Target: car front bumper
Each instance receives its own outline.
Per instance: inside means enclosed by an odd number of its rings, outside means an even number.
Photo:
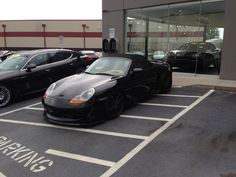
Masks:
[[[202,61],[200,60],[197,61],[196,58],[168,58],[167,61],[172,67],[178,67],[189,66],[193,66],[197,64],[199,65]]]
[[[43,115],[45,119],[46,120],[52,123],[63,125],[80,126],[88,126],[97,124],[104,121],[105,120],[101,119],[100,113],[98,113],[99,108],[96,107],[93,102],[88,103],[80,105],[75,105],[59,106],[55,104],[48,104],[51,103],[59,103],[60,100],[56,100],[51,98],[49,98],[49,100],[42,99],[42,103],[44,107],[44,111]]]

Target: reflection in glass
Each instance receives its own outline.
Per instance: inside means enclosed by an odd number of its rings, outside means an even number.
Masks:
[[[167,60],[171,55],[173,60],[173,54],[178,50],[182,50],[180,46],[184,47],[189,46],[195,54],[192,54],[190,58],[195,57],[194,59],[188,61],[186,67],[174,67],[174,71],[179,71],[212,74],[218,74],[220,70],[220,61],[222,50],[224,27],[224,1],[216,1],[197,1],[189,3],[174,4],[162,6],[126,11],[127,18],[126,23],[126,35],[127,53],[136,53],[144,55],[146,51],[149,60]],[[189,58],[188,52],[178,53],[179,56],[174,58],[176,62],[180,62],[180,60]],[[213,47],[205,50],[205,46],[213,46]],[[182,58],[178,57],[182,56]]]

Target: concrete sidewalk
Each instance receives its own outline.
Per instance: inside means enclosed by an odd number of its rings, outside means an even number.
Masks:
[[[173,86],[191,86],[198,87],[209,88],[219,90],[229,91],[232,92],[236,92],[236,81],[226,80],[219,79],[219,76],[217,75],[209,75],[197,74],[187,73],[173,72]]]

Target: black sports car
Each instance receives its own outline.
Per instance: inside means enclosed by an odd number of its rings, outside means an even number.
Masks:
[[[115,118],[119,116],[123,110],[126,103],[130,101],[138,101],[146,97],[150,93],[158,91],[164,93],[166,93],[170,91],[172,84],[172,72],[168,63],[160,61],[153,63],[149,62],[145,57],[138,55],[117,55],[115,56],[101,57],[86,69],[86,71],[80,74],[76,74],[53,83],[47,90],[42,100],[43,105],[45,110],[44,115],[45,119],[53,123],[72,125],[79,125],[81,126],[95,124],[104,120],[104,118]]]
[[[61,49],[42,49],[40,50],[34,50],[18,52],[8,57],[7,59],[0,63],[0,107],[4,107],[17,97],[28,94],[38,91],[42,90],[46,90],[50,84],[60,79],[76,73],[76,72],[81,65],[81,61],[80,56],[78,53],[71,50]]]
[[[178,67],[185,68],[194,67],[197,65],[199,69],[206,70],[210,65],[214,65],[217,68],[220,58],[220,49],[216,48],[212,43],[206,42],[190,42],[192,43],[187,43],[181,46],[174,50],[171,50],[167,55],[167,62],[173,67]]]

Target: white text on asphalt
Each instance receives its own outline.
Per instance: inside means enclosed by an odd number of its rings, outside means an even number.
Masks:
[[[36,152],[21,145],[20,143],[14,142],[6,137],[2,136],[0,136],[0,152],[1,152],[12,159],[21,164],[26,168],[29,168],[30,171],[35,173],[44,171],[45,170],[49,167],[53,165],[53,161],[43,156],[39,156]]]

